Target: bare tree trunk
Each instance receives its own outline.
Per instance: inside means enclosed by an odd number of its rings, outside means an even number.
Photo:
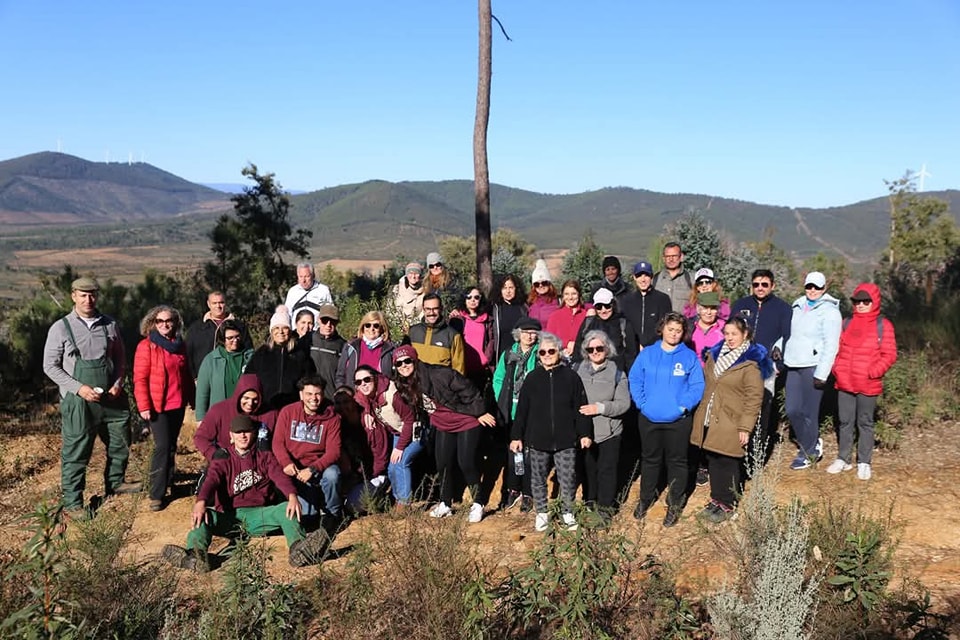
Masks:
[[[475,213],[478,286],[488,298],[493,288],[492,254],[490,204],[490,189],[487,150],[487,132],[489,120],[492,65],[492,21],[490,0],[478,0],[479,14],[479,58],[478,81],[475,123],[473,144],[475,181]]]

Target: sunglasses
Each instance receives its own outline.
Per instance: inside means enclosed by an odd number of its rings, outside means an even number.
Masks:
[[[610,309],[614,308],[612,303],[594,303],[594,308],[598,310],[603,310]]]
[[[481,296],[477,294],[470,294],[465,296],[465,299],[470,300],[480,300]]]
[[[376,322],[372,322],[374,323],[365,323],[361,326],[365,329],[369,329],[371,328],[379,330],[381,327],[380,323]]]
[[[535,282],[533,286],[537,288],[542,287],[548,287],[551,283],[547,281],[542,281],[540,282]]]
[[[820,291],[824,290],[825,287],[819,287],[814,284],[810,283],[805,285],[805,290],[816,290]]]
[[[365,376],[367,377],[359,378],[355,379],[355,385],[360,386],[358,385],[363,385],[369,383],[373,381],[373,377],[371,376]]]
[[[399,367],[413,364],[414,360],[410,358],[403,358],[395,361],[395,365]]]
[[[441,263],[436,263],[432,264],[429,264],[427,267],[431,269],[444,267],[443,266],[443,264]]]
[[[596,346],[594,347],[586,347],[586,352],[590,354],[595,353],[604,353],[605,351],[605,347],[603,346]]]
[[[861,305],[868,306],[873,304],[872,300],[853,300],[853,305]]]
[[[162,324],[166,325],[173,324],[173,319],[171,318],[156,318],[154,323],[158,325]]]
[[[550,348],[546,349],[540,349],[538,352],[540,356],[553,355],[557,354],[558,350],[554,348]]]
[[[713,284],[715,281],[714,279],[704,278],[701,279],[696,281],[697,286]]]
[[[763,282],[752,282],[751,285],[754,288],[764,289],[772,287],[771,283]]]
[[[319,320],[320,324],[326,325],[329,324],[336,324],[337,322],[338,321],[331,318],[324,317],[321,317]]]

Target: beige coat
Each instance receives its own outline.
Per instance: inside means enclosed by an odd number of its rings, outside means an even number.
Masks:
[[[744,457],[746,451],[739,443],[739,432],[751,433],[757,422],[762,403],[764,391],[763,382],[757,362],[743,358],[728,369],[718,378],[714,374],[715,360],[710,352],[704,367],[705,391],[694,417],[690,443],[705,450],[733,457]],[[710,423],[708,429],[703,429],[708,407],[710,407]]]

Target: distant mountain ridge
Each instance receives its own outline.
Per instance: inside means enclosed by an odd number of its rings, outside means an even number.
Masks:
[[[795,209],[698,194],[668,194],[624,187],[612,187],[576,194],[542,194],[499,185],[490,186],[494,228],[510,227],[544,250],[570,248],[589,227],[605,250],[627,257],[646,256],[652,240],[680,216],[696,209],[734,240],[755,241],[769,234],[776,244],[799,258],[825,251],[863,262],[875,261],[889,237],[889,203],[885,197],[824,209]],[[217,212],[231,209],[229,194],[193,183],[144,163],[95,163],[59,153],[44,152],[0,162],[0,223],[13,223],[8,229],[21,229],[21,237],[7,231],[4,245],[14,249],[89,246],[100,237],[106,246],[163,242],[164,238],[189,243],[206,243]],[[387,182],[374,179],[363,183],[341,185],[291,197],[293,224],[313,230],[313,258],[391,258],[396,255],[418,256],[436,248],[438,241],[448,235],[474,234],[473,182],[469,180]],[[960,190],[924,193],[948,200],[955,217],[960,209]],[[73,225],[99,224],[109,234],[72,233]]]

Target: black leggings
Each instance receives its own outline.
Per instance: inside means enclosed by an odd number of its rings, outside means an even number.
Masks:
[[[454,489],[456,482],[455,468],[458,466],[465,483],[470,490],[472,499],[477,498],[480,475],[477,459],[482,426],[478,426],[461,432],[445,432],[438,429],[435,436],[435,455],[437,470],[441,477],[440,500],[448,505],[452,504],[454,497]]]
[[[150,477],[150,489],[149,496],[151,500],[162,500],[172,479],[170,474],[174,466],[174,460],[179,436],[184,418],[185,410],[182,408],[174,410],[158,413],[149,425],[154,438],[155,446],[151,462]]]

